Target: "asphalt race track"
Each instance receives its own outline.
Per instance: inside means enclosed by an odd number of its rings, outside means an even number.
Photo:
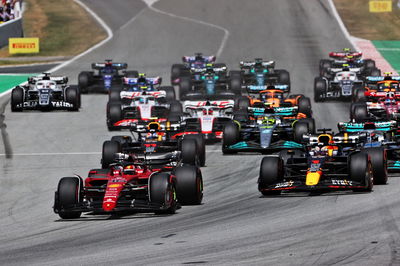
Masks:
[[[390,177],[388,186],[374,186],[374,192],[367,194],[337,193],[312,196],[305,194],[285,194],[279,197],[261,197],[256,185],[261,155],[222,156],[220,145],[207,146],[207,167],[202,169],[205,185],[204,205],[184,207],[175,215],[157,217],[150,213],[118,217],[84,215],[80,220],[62,221],[52,211],[53,197],[59,178],[77,173],[85,176],[89,169],[99,167],[102,142],[114,135],[106,131],[105,108],[107,99],[106,95],[83,95],[81,112],[37,112],[11,113],[8,104],[4,113],[6,128],[2,127],[3,142],[6,146],[1,145],[0,214],[0,265],[139,265],[152,264],[175,265],[183,264],[236,265],[400,265],[400,204],[399,200],[400,182],[398,177]],[[200,51],[206,54],[220,53],[219,62],[226,62],[231,69],[237,68],[240,60],[258,57],[276,60],[278,68],[287,68],[291,74],[293,93],[303,93],[312,96],[313,81],[318,69],[318,61],[330,51],[350,46],[341,31],[326,0],[162,0],[154,4],[158,12],[138,0],[84,0],[113,30],[114,38],[103,46],[57,72],[69,76],[74,83],[79,71],[88,69],[93,61],[102,61],[107,58],[129,63],[130,68],[154,75],[161,75],[168,84],[170,66],[179,61],[182,55]],[[318,127],[335,127],[337,122],[348,119],[348,104],[336,103],[321,103],[312,105]],[[0,99],[3,106],[9,96]]]

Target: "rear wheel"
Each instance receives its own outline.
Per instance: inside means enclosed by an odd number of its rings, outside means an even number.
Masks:
[[[205,166],[206,158],[206,151],[204,135],[200,134],[190,134],[184,136],[184,139],[192,139],[196,141],[196,146],[199,159],[199,162],[201,167]]]
[[[158,90],[163,91],[165,91],[166,95],[166,100],[167,102],[171,102],[176,100],[176,97],[174,87],[170,86],[163,86]]]
[[[108,126],[109,130],[113,130],[118,129],[113,125],[117,122],[121,120],[122,120],[122,113],[121,106],[120,102],[110,102],[112,103],[108,103],[108,122],[109,122]]]
[[[283,160],[279,157],[263,157],[260,167],[260,172],[258,182],[258,190],[264,195],[278,195],[282,192],[279,190],[265,191],[268,187],[282,181],[283,179]]]
[[[316,102],[320,102],[324,100],[325,98],[325,94],[327,89],[327,85],[324,79],[317,77],[314,81],[314,101]]]
[[[320,71],[320,75],[324,75],[322,74],[324,73],[330,68],[331,68],[332,61],[328,59],[321,59],[320,62],[320,67],[319,65]]]
[[[242,80],[241,71],[230,71],[229,74],[229,87],[231,91],[238,95],[242,94],[241,93],[242,87]]]
[[[203,181],[201,172],[199,168],[195,166],[185,165],[187,166],[177,167],[174,173],[176,177],[176,189],[178,201],[179,202],[184,205],[197,205],[201,204],[203,196]]]
[[[164,209],[155,211],[156,214],[175,214],[177,205],[176,195],[176,191],[175,186],[170,180],[170,175],[167,173],[158,173],[150,177],[149,184],[149,196],[151,204],[152,203],[158,204]]]
[[[236,123],[232,122],[228,122],[225,126],[223,132],[222,146],[222,150],[223,154],[232,154],[236,152],[229,150],[229,146],[236,144],[239,140],[240,135],[239,133],[239,129]]]
[[[78,85],[81,92],[85,94],[86,93],[88,93],[88,87],[89,87],[91,82],[92,76],[91,72],[89,72],[83,71],[85,72],[81,72],[78,76]]]
[[[187,93],[192,89],[192,81],[190,76],[185,76],[181,77],[179,85],[179,92],[180,100],[184,100],[184,97],[185,99]]]
[[[24,92],[23,88],[19,87],[17,87],[13,89],[11,95],[11,111],[14,112],[18,112],[23,110]]]
[[[366,59],[365,58],[364,63],[365,68],[369,69],[373,69],[376,68],[376,65],[374,60],[370,59]]]
[[[387,159],[386,150],[382,147],[376,147],[372,148],[369,148],[364,151],[370,156],[371,160],[374,184],[377,185],[386,184],[388,179],[387,163]]]
[[[368,112],[367,105],[364,103],[360,103],[356,104],[352,104],[351,109],[351,119],[355,121],[357,123],[366,121],[366,120],[368,117]]]
[[[306,97],[300,97],[298,101],[298,112],[301,113],[305,114],[307,117],[311,117],[312,115],[311,103],[310,98]]]
[[[111,141],[119,142],[121,146],[126,145],[132,143],[132,137],[130,136],[113,136],[111,139]]]
[[[171,84],[175,85],[179,83],[176,82],[176,80],[180,78],[182,69],[183,69],[186,67],[182,64],[173,64],[171,68]]]
[[[186,164],[195,165],[196,165],[197,161],[197,148],[196,141],[193,139],[187,139],[183,138],[181,144],[181,155],[182,163]]]
[[[373,67],[369,73],[370,76],[375,77],[379,77],[381,75],[381,71],[375,67],[374,68]]]
[[[278,82],[282,84],[286,84],[286,85],[290,86],[290,75],[288,71],[286,70],[276,70],[274,71],[278,72]]]
[[[183,114],[183,108],[181,102],[180,102],[176,100],[177,101],[173,101],[170,103],[170,107],[169,111],[170,113],[179,114]]]
[[[298,143],[302,143],[303,141],[303,135],[309,133],[311,131],[309,127],[309,121],[306,121],[302,122],[302,120],[300,120],[296,122],[293,127],[293,135],[294,141]]]
[[[250,101],[248,97],[244,96],[242,96],[238,97],[235,101],[235,109],[238,110],[247,110],[247,108],[251,106],[250,103]]]
[[[106,141],[103,143],[102,152],[102,160],[101,158],[102,168],[104,169],[109,167],[109,165],[115,162],[115,155],[116,153],[120,153],[122,151],[120,142],[115,141],[111,140],[113,141]]]
[[[365,89],[363,88],[357,88],[354,90],[353,97],[353,102],[365,102],[366,100],[365,93]]]
[[[117,87],[112,87],[109,94],[109,102],[120,102],[121,100],[121,95],[120,97],[121,92],[121,88]]]
[[[58,209],[58,213],[61,219],[71,219],[80,218],[82,211],[77,211],[67,210],[78,206],[82,201],[82,195],[83,187],[82,180],[77,177],[64,177],[59,181],[55,205]]]
[[[349,171],[351,180],[360,184],[364,187],[362,188],[354,189],[354,191],[364,192],[368,192],[372,191],[373,186],[373,182],[371,166],[367,153],[362,152],[358,152],[350,155],[349,166]]]

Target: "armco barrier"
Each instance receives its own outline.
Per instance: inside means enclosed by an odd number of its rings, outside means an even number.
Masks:
[[[8,39],[14,37],[23,37],[23,33],[22,18],[20,18],[0,24],[0,48],[5,46],[8,45]]]

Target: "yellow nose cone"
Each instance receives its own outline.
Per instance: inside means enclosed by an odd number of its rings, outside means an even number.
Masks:
[[[317,185],[319,181],[320,177],[320,174],[317,172],[309,172],[308,174],[307,172],[306,179],[306,185],[310,186]]]

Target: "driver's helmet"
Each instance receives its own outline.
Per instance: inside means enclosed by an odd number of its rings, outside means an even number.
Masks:
[[[274,125],[276,123],[276,119],[273,117],[266,117],[262,120],[262,124],[267,125]]]
[[[380,91],[390,91],[391,87],[391,83],[389,82],[384,82],[380,83],[378,87]]]
[[[148,132],[147,132],[145,136],[145,141],[148,142],[155,142],[159,140],[159,136],[160,136],[158,132],[152,131]]]
[[[391,105],[396,103],[396,100],[393,98],[386,98],[384,102],[385,102],[385,105]]]
[[[139,85],[143,85],[147,84],[146,75],[144,73],[140,73],[138,78],[137,82]]]
[[[214,72],[213,64],[206,64],[206,71],[207,73],[211,73]]]
[[[343,64],[342,67],[342,71],[350,71],[350,67],[349,64]]]
[[[195,53],[195,61],[203,61],[203,55],[201,53],[197,53],[196,55]]]
[[[124,168],[124,174],[132,175],[136,173],[136,169],[135,165],[126,165]]]
[[[113,69],[112,65],[107,65],[102,69],[102,73],[107,74],[112,74],[114,73],[114,69]]]
[[[111,174],[114,176],[122,175],[123,169],[124,168],[120,165],[114,165],[111,170]]]

